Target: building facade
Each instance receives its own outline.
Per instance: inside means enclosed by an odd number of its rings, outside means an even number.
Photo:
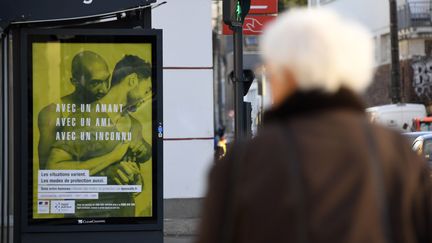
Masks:
[[[431,103],[431,93],[429,81],[429,74],[427,67],[431,53],[431,36],[432,32],[431,11],[431,0],[397,0],[398,10],[399,46],[400,51],[402,102],[422,102],[428,105]],[[365,96],[367,102],[370,106],[390,103],[390,64],[391,60],[390,31],[390,16],[389,1],[385,0],[366,0],[362,1],[348,0],[309,0],[309,7],[328,7],[347,17],[360,22],[367,27],[373,36],[375,45],[375,56],[376,70],[374,81],[366,93]]]

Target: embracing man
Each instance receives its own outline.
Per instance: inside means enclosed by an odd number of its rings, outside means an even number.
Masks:
[[[72,61],[71,70],[72,75],[70,81],[74,85],[75,89],[74,92],[63,97],[60,100],[62,104],[84,104],[91,103],[103,97],[108,91],[110,87],[110,73],[106,61],[99,55],[90,51],[82,51],[75,55]],[[56,141],[55,137],[56,133],[59,129],[56,125],[56,118],[60,117],[65,117],[69,114],[58,114],[56,111],[56,105],[53,103],[40,110],[38,117],[38,124],[40,136],[38,147],[39,157],[39,165],[40,169],[46,169],[46,164],[51,147]]]

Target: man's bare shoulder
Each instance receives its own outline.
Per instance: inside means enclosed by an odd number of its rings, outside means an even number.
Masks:
[[[38,115],[38,120],[40,124],[46,122],[44,121],[50,120],[54,117],[57,116],[56,111],[56,106],[53,102],[52,104],[50,104],[41,109]]]

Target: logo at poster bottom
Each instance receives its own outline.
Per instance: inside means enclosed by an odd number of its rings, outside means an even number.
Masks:
[[[106,220],[97,220],[93,219],[87,220],[79,219],[77,220],[78,224],[93,224],[106,223]]]
[[[41,214],[49,214],[50,212],[50,204],[48,200],[39,200],[38,203],[38,213]]]
[[[56,214],[74,214],[75,212],[75,202],[74,200],[70,200],[58,201],[55,200],[51,201],[51,213]]]

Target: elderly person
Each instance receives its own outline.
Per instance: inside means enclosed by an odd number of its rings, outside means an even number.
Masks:
[[[223,160],[215,164],[210,173],[208,193],[204,205],[203,217],[199,232],[198,243],[243,243],[314,242],[349,243],[432,242],[431,199],[432,191],[427,164],[413,153],[399,134],[368,123],[364,111],[364,106],[357,94],[365,90],[371,79],[373,67],[373,47],[371,37],[364,28],[327,10],[312,9],[306,10],[298,9],[283,14],[267,28],[261,42],[262,52],[269,76],[274,106],[266,114],[264,127],[256,138],[249,142],[235,145]]]

